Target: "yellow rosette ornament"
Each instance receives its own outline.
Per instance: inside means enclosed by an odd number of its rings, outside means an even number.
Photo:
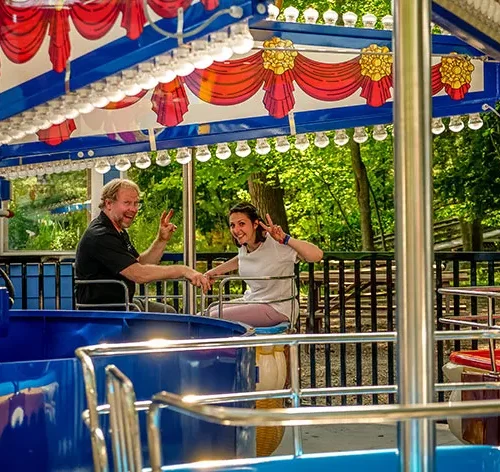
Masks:
[[[452,99],[459,100],[463,99],[465,95],[469,90],[472,79],[472,73],[475,68],[469,57],[463,56],[456,53],[451,53],[451,56],[441,58],[441,65],[439,71],[441,75],[441,82],[444,84],[446,92]]]
[[[368,47],[363,49],[359,61],[361,78],[363,78],[361,96],[367,100],[367,104],[377,107],[384,105],[391,96],[390,91],[392,84],[391,78],[393,58],[388,47],[372,44]]]
[[[297,55],[297,51],[293,50],[293,43],[289,40],[283,40],[277,37],[273,37],[272,39],[264,42],[264,47],[269,49],[265,49],[262,54],[263,64],[264,68],[273,72],[277,75],[283,75],[287,70],[293,70],[295,58]]]

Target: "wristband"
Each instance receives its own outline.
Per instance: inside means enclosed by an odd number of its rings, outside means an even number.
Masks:
[[[286,245],[288,245],[288,243],[291,237],[289,234],[285,234],[285,236],[281,242],[281,244]]]

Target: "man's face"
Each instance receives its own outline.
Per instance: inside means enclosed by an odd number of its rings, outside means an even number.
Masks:
[[[139,195],[134,189],[128,188],[119,189],[115,200],[106,200],[106,213],[116,227],[120,230],[126,229],[130,227],[140,207]]]

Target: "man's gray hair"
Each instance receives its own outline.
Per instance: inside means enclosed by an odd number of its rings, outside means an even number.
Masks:
[[[137,184],[130,180],[126,179],[122,179],[116,178],[107,183],[102,189],[101,196],[101,200],[99,206],[101,210],[105,207],[106,200],[116,201],[117,194],[120,189],[131,189],[135,190],[140,195],[140,190]]]

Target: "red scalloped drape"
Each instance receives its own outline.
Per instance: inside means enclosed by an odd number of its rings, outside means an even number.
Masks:
[[[5,0],[0,0],[0,47],[9,60],[15,63],[23,63],[31,59],[37,52],[41,46],[45,37],[51,12],[46,9],[36,8],[43,3],[39,0],[34,6],[27,8],[19,8],[8,6]]]
[[[119,6],[122,2],[119,0],[102,0],[99,2],[92,2],[85,4],[74,4],[71,8],[71,18],[79,34],[89,40],[96,40],[108,33],[115,23],[120,12]]]
[[[241,103],[252,97],[261,87],[265,79],[265,70],[262,65],[262,58],[260,52],[246,58],[229,61],[224,63],[218,62],[213,63],[210,67],[204,70],[196,70],[191,74],[184,78],[184,82],[191,92],[204,101],[211,104],[227,106]]]
[[[441,63],[440,63],[433,65],[431,68],[431,91],[432,95],[434,95],[438,93],[443,89],[444,85],[441,81],[441,72],[440,74]]]
[[[152,97],[152,110],[157,114],[157,122],[164,126],[175,126],[183,121],[184,114],[188,111],[189,103],[183,84],[179,77],[168,83],[164,84],[160,83],[156,87]]]
[[[15,63],[23,63],[31,59],[39,50],[44,40],[48,30],[50,37],[49,54],[54,70],[61,72],[64,68],[71,51],[71,46],[69,37],[70,25],[70,17],[79,34],[89,40],[96,40],[102,38],[115,24],[120,13],[122,14],[121,26],[126,30],[127,38],[136,39],[142,34],[146,19],[142,0],[102,0],[85,4],[73,3],[66,8],[60,10],[46,8],[46,0],[32,0],[30,7],[13,7],[9,5],[7,0],[0,0],[0,46],[8,59]],[[166,18],[176,17],[179,6],[188,9],[193,0],[148,0],[148,5],[160,16]],[[219,0],[201,0],[205,10],[213,10],[219,6]]]
[[[58,145],[65,141],[69,139],[72,133],[76,129],[76,125],[73,119],[66,121],[59,125],[54,125],[46,130],[41,130],[36,133],[38,136],[40,141],[44,142],[49,145],[54,146]]]
[[[334,101],[341,100],[348,97],[361,87],[363,80],[359,63],[359,57],[357,57],[345,62],[333,64],[328,64],[315,61],[298,54],[295,59],[294,76],[298,86],[308,95],[316,99],[326,101]]]

